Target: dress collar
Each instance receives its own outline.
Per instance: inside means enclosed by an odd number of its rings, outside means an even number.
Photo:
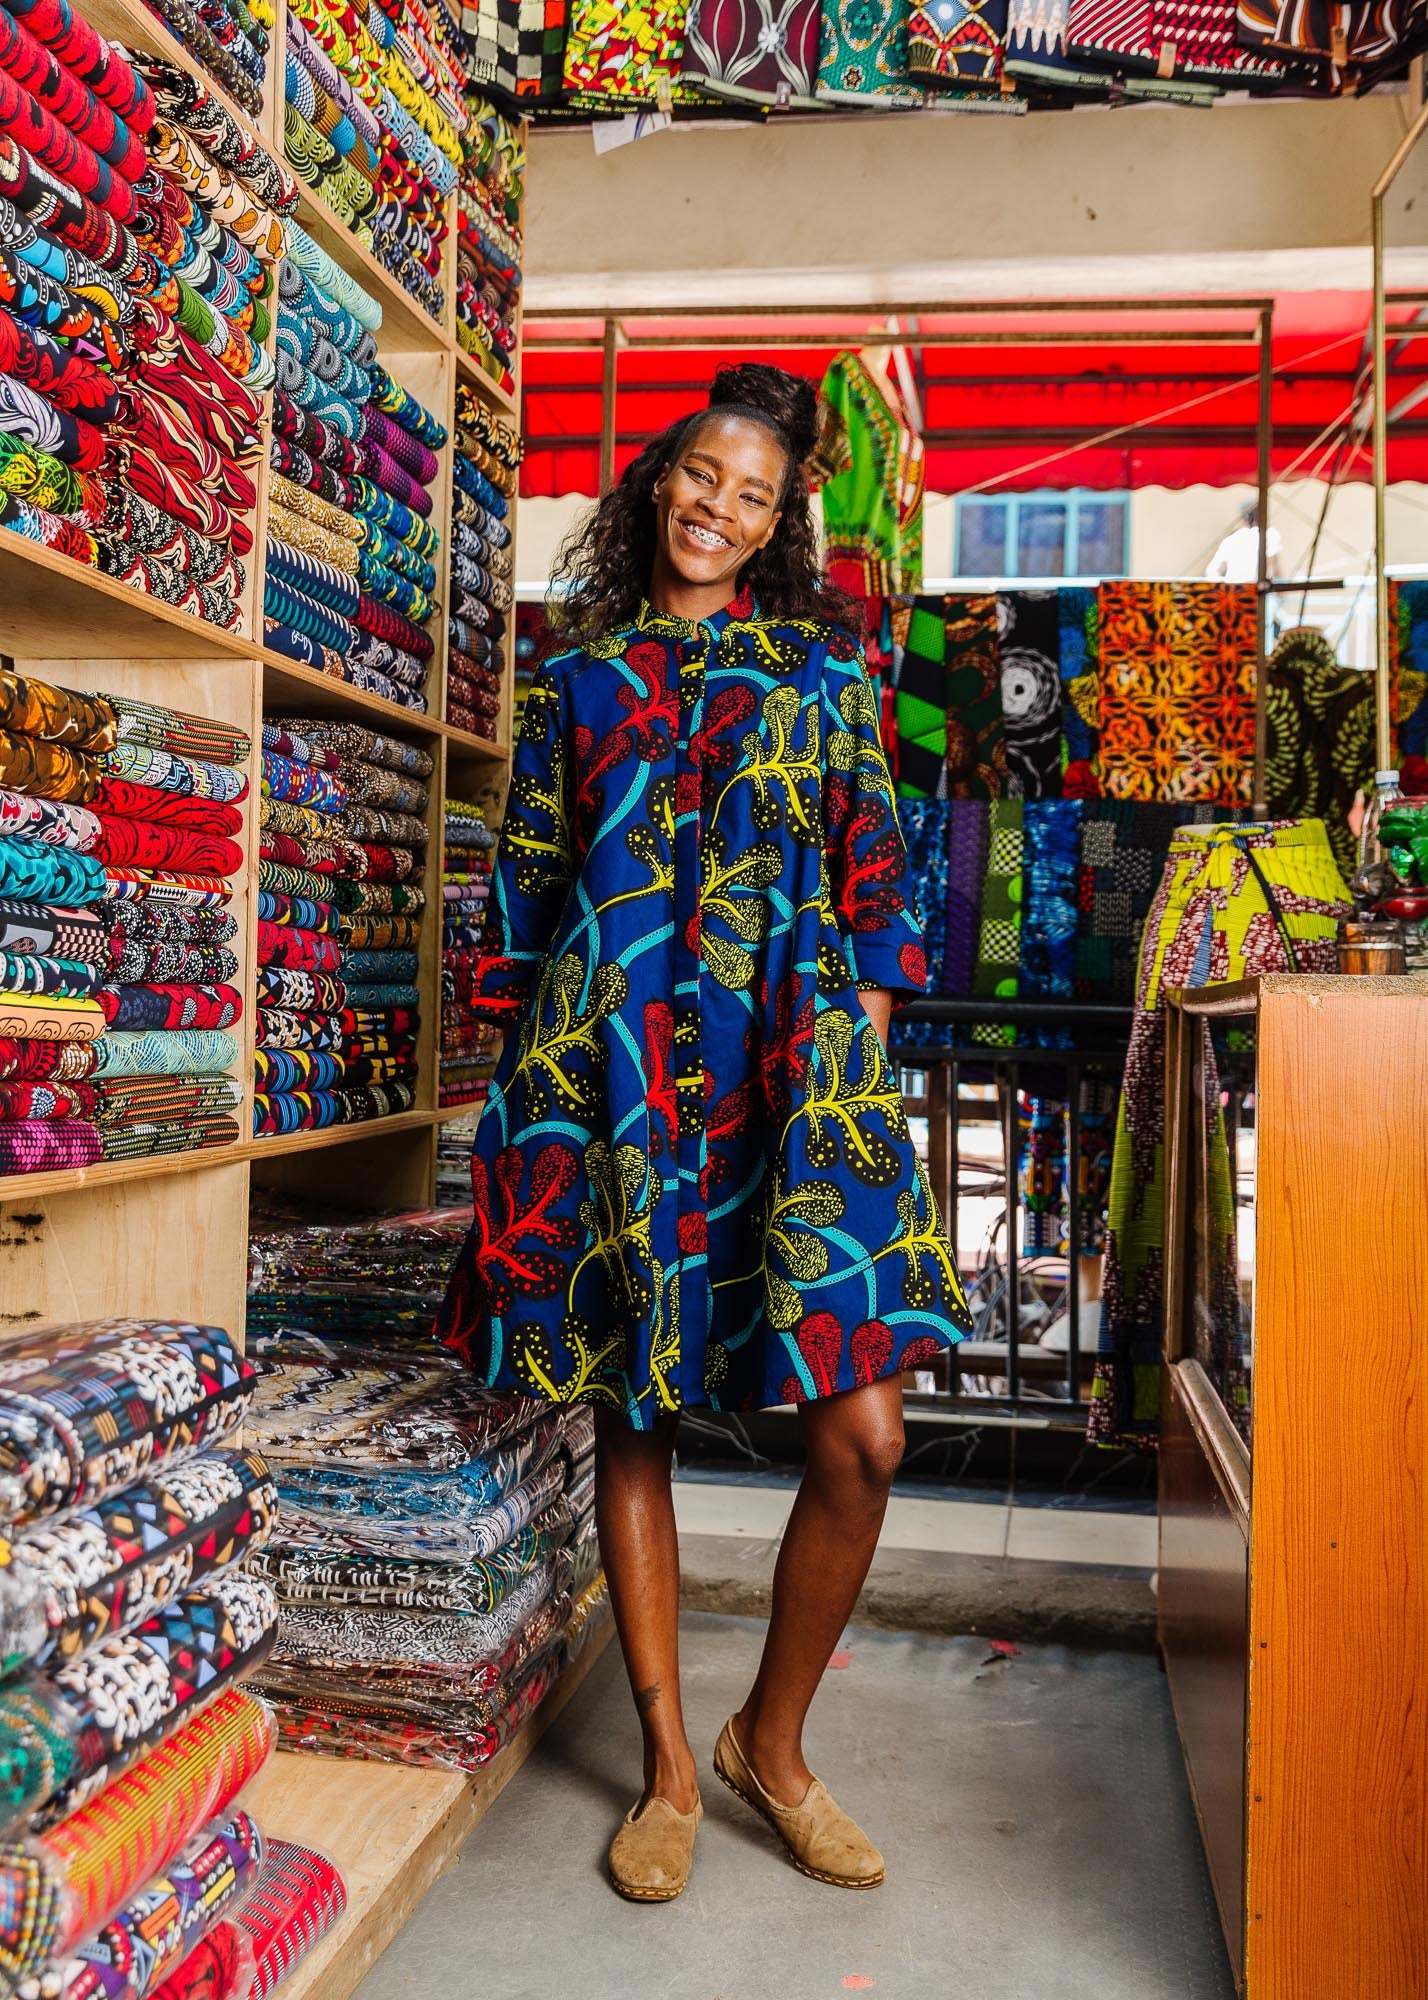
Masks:
[[[728,605],[704,620],[697,621],[657,611],[646,599],[642,599],[634,626],[638,631],[666,637],[691,639],[706,631],[717,639],[731,622],[758,618],[758,606],[750,586],[743,585]]]

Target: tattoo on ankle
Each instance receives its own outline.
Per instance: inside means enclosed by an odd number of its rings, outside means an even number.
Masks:
[[[648,1714],[659,1701],[662,1691],[661,1683],[656,1682],[635,1691],[635,1703],[638,1713],[642,1716]]]

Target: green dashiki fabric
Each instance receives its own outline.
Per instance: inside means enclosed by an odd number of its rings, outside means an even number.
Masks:
[[[907,13],[900,0],[828,0],[821,10],[820,59],[815,95],[832,103],[862,104],[872,97],[886,103],[918,104],[923,94],[907,75]]]
[[[975,997],[1014,999],[1018,996],[1023,897],[1024,807],[1022,799],[998,799],[992,800],[987,868],[983,889],[981,923],[973,985]],[[1015,1046],[1015,1027],[980,1025],[971,1030],[973,1041],[992,1046]]]
[[[904,426],[883,389],[856,353],[844,352],[832,361],[820,389],[820,440],[811,465],[815,481],[821,481],[823,524],[829,574],[835,582],[864,596],[890,595],[919,588],[922,572],[923,446]]]

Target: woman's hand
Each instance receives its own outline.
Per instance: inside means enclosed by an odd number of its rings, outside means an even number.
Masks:
[[[892,1002],[892,994],[886,989],[859,990],[858,996],[885,1049],[887,1045]]]

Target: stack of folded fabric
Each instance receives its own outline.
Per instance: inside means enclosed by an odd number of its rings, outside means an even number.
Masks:
[[[430,1342],[431,1317],[469,1210],[299,1226],[260,1219],[252,1239],[249,1331],[263,1372],[251,1433],[273,1466],[282,1502],[282,1527],[260,1561],[282,1604],[279,1645],[256,1681],[276,1707],[284,1746],[476,1770],[494,1756],[553,1686],[567,1648],[578,1648],[597,1612],[598,1553],[593,1537],[593,1417],[589,1409],[556,1407],[485,1391]],[[572,1631],[575,1593],[588,1598]]]
[[[131,69],[150,106],[147,170],[136,186],[136,209],[128,223],[126,358],[118,371],[121,404],[105,461],[108,501],[98,540],[106,572],[232,630],[239,624],[244,558],[252,547],[262,416],[260,395],[273,384],[273,362],[264,345],[270,335],[274,267],[284,247],[284,219],[297,201],[298,184],[204,86],[162,59],[134,52]]]
[[[484,1101],[493,1064],[498,1031],[478,1016],[475,1007],[475,971],[490,890],[496,837],[486,821],[484,804],[447,800],[445,808],[445,843],[442,915],[442,1003],[438,1100],[441,1105],[478,1104]]]
[[[213,79],[251,116],[256,118],[263,110],[267,52],[274,23],[273,0],[146,0],[146,4],[170,29]]]
[[[331,859],[330,896],[340,913],[338,974],[344,989],[341,1023],[341,1076],[334,1090],[337,1122],[357,1122],[413,1108],[417,1073],[416,1042],[420,998],[415,961],[424,904],[427,782],[433,767],[430,755],[414,746],[349,723],[307,718],[284,725],[339,758],[335,774],[344,796],[333,839],[323,845],[323,860]]]
[[[526,155],[520,128],[474,90],[466,97],[469,120],[465,136],[465,164],[458,199],[456,334],[459,344],[486,373],[508,393],[515,393],[512,367],[521,281],[522,217]]]
[[[442,268],[447,227],[446,198],[458,180],[466,124],[464,68],[453,52],[460,40],[440,0],[387,0],[369,5],[362,16],[335,0],[296,0],[288,7],[288,46],[294,57],[286,70],[285,144],[296,169],[421,306],[437,321],[446,307]]]
[[[255,2000],[265,2000],[339,1920],[346,1905],[345,1884],[333,1864],[315,1851],[276,1839],[265,1842],[265,1859],[249,1896],[232,1913],[215,1924],[166,1979],[148,1989],[146,2000]]]
[[[508,516],[516,490],[521,448],[518,430],[491,413],[477,394],[463,384],[458,386],[454,443],[446,720],[490,740],[496,740],[506,659],[503,639],[513,605],[513,548]]]
[[[477,1127],[485,1097],[456,1115],[443,1121],[437,1131],[435,1199],[438,1207],[466,1207],[472,1202],[471,1160]]]
[[[274,1638],[278,1610],[270,1586],[240,1567],[273,1532],[278,1498],[261,1457],[232,1444],[252,1402],[254,1372],[219,1328],[144,1319],[35,1330],[0,1356],[0,1517],[7,1556],[0,1573],[0,1976],[5,1991],[75,2000],[141,2000],[255,1884],[263,1857],[263,1838],[238,1797],[272,1752],[273,1718],[235,1683],[262,1662]]]
[[[87,694],[0,672],[0,938],[0,1172],[18,1173],[225,1144],[237,1139],[237,1043],[227,1031],[241,1015],[228,902],[243,853],[232,836],[240,830],[248,739],[234,728],[124,698]]]
[[[259,1138],[337,1123],[340,1114],[337,1087],[342,1079],[342,1017],[347,995],[340,972],[339,911],[334,896],[344,864],[339,844],[347,795],[338,775],[338,752],[311,740],[298,728],[269,720],[263,729],[254,1129]]]
[[[423,689],[435,644],[423,628],[435,609],[437,533],[432,525],[430,485],[439,468],[433,450],[445,444],[445,428],[400,388],[377,362],[375,335],[308,270],[289,259],[281,269],[276,393],[270,467],[265,629],[267,645],[305,664],[420,712],[428,705]]]

